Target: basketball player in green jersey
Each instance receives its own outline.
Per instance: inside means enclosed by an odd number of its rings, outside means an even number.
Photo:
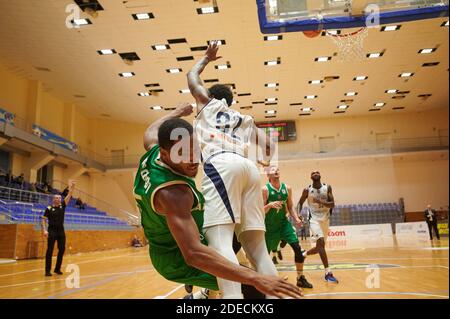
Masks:
[[[284,183],[280,182],[280,177],[279,168],[275,166],[269,166],[266,170],[269,181],[263,188],[264,209],[266,213],[265,219],[266,231],[265,237],[268,251],[277,250],[279,243],[283,240],[291,246],[294,252],[297,274],[297,286],[304,288],[313,288],[313,286],[308,282],[303,273],[304,261],[305,257],[303,256],[296,231],[287,218],[288,212],[292,218],[295,225],[300,227],[303,224],[301,220],[293,210],[292,191],[290,187]]]
[[[165,278],[175,282],[217,290],[217,280],[215,276],[253,286],[264,294],[281,297],[285,295],[296,298],[301,296],[300,290],[280,277],[262,275],[251,269],[234,264],[206,245],[202,233],[204,198],[196,188],[194,180],[198,170],[198,163],[195,158],[193,132],[192,125],[180,118],[192,113],[192,104],[181,104],[175,111],[152,124],[144,134],[144,145],[146,152],[140,160],[134,184],[134,193],[141,216],[141,221],[149,245],[150,257],[154,268]]]

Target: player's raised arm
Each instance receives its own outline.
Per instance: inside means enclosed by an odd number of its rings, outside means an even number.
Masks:
[[[144,147],[146,151],[150,150],[153,146],[157,144],[158,140],[158,130],[162,123],[170,119],[174,118],[187,116],[191,114],[193,110],[192,104],[188,103],[180,103],[175,110],[151,124],[147,129],[144,134],[143,141]]]
[[[218,277],[233,281],[239,282],[253,286],[264,294],[280,297],[284,295],[296,298],[301,296],[300,290],[279,277],[262,275],[250,269],[234,264],[215,251],[200,242],[200,235],[194,220],[191,214],[191,210],[194,200],[192,192],[188,186],[182,185],[174,185],[159,190],[155,195],[154,204],[157,211],[162,214],[165,214],[169,228],[179,247],[187,264],[191,266],[204,271]]]
[[[202,80],[200,79],[200,75],[203,71],[206,66],[209,62],[217,60],[222,57],[217,57],[217,52],[219,47],[216,41],[211,41],[207,49],[205,56],[202,57],[187,74],[188,82],[188,86],[191,93],[195,99],[197,104],[197,109],[200,110],[202,106],[209,102],[210,98],[208,91],[204,86]]]
[[[275,141],[267,134],[262,129],[257,127],[255,122],[253,124],[253,133],[252,142],[256,143],[257,146],[261,148],[262,154],[262,158],[258,159],[258,163],[266,167],[270,165],[270,161],[274,155],[275,147]]]

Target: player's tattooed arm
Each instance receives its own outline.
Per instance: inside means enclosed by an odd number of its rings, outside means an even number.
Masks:
[[[271,208],[280,209],[282,208],[282,203],[277,201],[268,203],[268,190],[266,186],[265,185],[262,189],[263,198],[264,210],[266,214],[268,213]]]
[[[144,134],[143,140],[143,144],[146,151],[150,150],[154,146],[158,143],[158,131],[161,124],[170,119],[174,118],[187,116],[191,114],[193,110],[193,106],[189,103],[182,103],[177,106],[177,108],[167,115],[152,123],[147,129]]]
[[[222,57],[216,55],[219,47],[217,41],[211,41],[204,56],[200,59],[188,73],[187,75],[188,81],[188,86],[192,95],[195,99],[197,104],[197,109],[200,110],[202,106],[208,103],[211,98],[210,97],[208,91],[204,86],[203,82],[200,78],[200,75],[203,71],[209,62],[214,61]]]
[[[303,206],[304,203],[308,197],[308,190],[309,189],[305,188],[302,193],[301,197],[297,205],[297,211],[300,216]]]
[[[287,208],[289,213],[293,219],[294,223],[299,227],[301,226],[301,220],[296,212],[294,212],[293,202],[292,197],[292,190],[290,186],[286,185],[288,190]]]

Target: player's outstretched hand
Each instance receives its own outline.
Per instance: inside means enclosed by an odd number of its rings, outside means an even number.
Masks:
[[[193,111],[193,107],[192,104],[185,102],[178,104],[178,105],[176,109],[177,112],[179,117],[182,117],[190,115]]]
[[[301,289],[287,282],[287,277],[283,278],[276,276],[271,276],[261,275],[256,282],[255,288],[266,295],[275,296],[279,298],[288,297],[298,299],[303,296]]]
[[[219,46],[217,41],[210,41],[210,42],[206,51],[206,53],[205,53],[208,58],[209,61],[214,61],[221,58],[221,56],[217,56],[217,51],[218,53]]]

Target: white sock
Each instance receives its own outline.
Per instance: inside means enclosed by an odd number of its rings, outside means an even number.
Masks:
[[[297,278],[301,278],[299,277],[303,276],[303,270],[297,270]]]
[[[209,290],[205,288],[202,288],[202,289],[194,293],[193,294],[193,299],[208,299],[209,295]]]
[[[330,268],[325,268],[325,274],[327,274],[331,272]]]
[[[302,253],[303,257],[307,257],[307,251],[306,250]]]

